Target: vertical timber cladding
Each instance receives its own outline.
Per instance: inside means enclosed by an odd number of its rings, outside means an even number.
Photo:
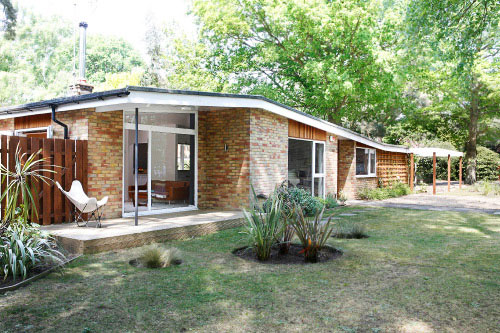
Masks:
[[[322,130],[316,128],[296,121],[289,119],[288,124],[288,136],[291,138],[295,138],[312,140],[321,141],[326,141],[326,132]]]

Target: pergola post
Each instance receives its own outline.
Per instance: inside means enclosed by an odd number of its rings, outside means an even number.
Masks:
[[[414,155],[412,152],[410,155],[410,190],[413,191],[414,187]]]
[[[433,195],[436,195],[436,152],[433,152]]]
[[[462,187],[462,162],[463,158],[461,155],[459,158],[459,189],[463,188]]]
[[[448,156],[448,163],[447,167],[448,166],[447,170],[448,182],[448,192],[450,192],[451,178],[451,157],[449,153]]]

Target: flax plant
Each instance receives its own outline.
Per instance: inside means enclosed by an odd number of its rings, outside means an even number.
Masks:
[[[37,186],[32,186],[36,183],[42,182],[47,184],[53,180],[42,173],[54,173],[56,172],[48,168],[52,167],[44,164],[47,160],[35,158],[41,153],[41,149],[37,152],[29,155],[26,153],[21,153],[19,144],[17,145],[15,156],[14,170],[10,170],[4,165],[0,163],[0,171],[2,175],[1,183],[6,182],[7,184],[5,191],[1,194],[0,201],[6,200],[6,204],[2,224],[7,224],[16,219],[16,210],[21,206],[21,214],[20,218],[25,222],[29,221],[30,215],[38,218],[38,212],[36,208],[36,200],[38,200],[38,195]]]
[[[243,210],[244,217],[248,224],[244,233],[248,235],[252,245],[256,251],[258,260],[264,261],[270,258],[272,246],[275,244],[282,231],[282,224],[280,220],[281,212],[281,202],[278,197],[273,195],[270,206],[265,211],[257,204],[257,197],[254,191],[254,198],[255,200],[249,211]]]
[[[304,253],[306,262],[318,262],[319,258],[319,252],[325,244],[332,233],[333,229],[333,225],[331,223],[332,217],[323,222],[323,216],[324,208],[315,215],[314,219],[306,217],[301,208],[296,206],[295,210],[296,212],[295,219],[292,220],[292,224],[299,239],[303,247],[302,253]]]

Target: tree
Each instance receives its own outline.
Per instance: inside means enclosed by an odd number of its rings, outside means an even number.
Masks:
[[[0,45],[0,96],[0,104],[15,104],[67,95],[68,87],[75,79],[73,64],[73,33],[71,24],[58,17],[44,18],[23,10],[19,13],[16,39],[3,41]],[[136,50],[122,39],[97,35],[91,35],[87,41],[87,76],[91,84],[97,84],[96,88],[105,83],[107,74],[118,73],[130,73],[136,68],[143,66],[142,60]]]
[[[499,70],[500,37],[499,20],[500,5],[499,1],[479,0],[456,1],[452,0],[433,0],[427,1],[411,0],[407,16],[408,32],[411,37],[410,42],[419,49],[419,53],[425,52],[435,58],[430,62],[429,71],[435,73],[442,80],[434,82],[444,82],[443,89],[439,89],[439,96],[434,96],[441,106],[447,105],[451,107],[446,111],[455,115],[457,119],[461,120],[467,131],[467,139],[465,143],[467,165],[466,174],[466,182],[471,183],[476,181],[477,140],[483,126],[491,119],[500,116],[498,94]]]
[[[11,39],[15,38],[15,34],[16,34],[15,30],[17,18],[17,10],[12,4],[11,0],[0,0],[1,7],[3,7],[4,19],[0,21],[4,25],[3,29],[5,32],[5,39]]]
[[[228,89],[236,92],[259,94],[299,108],[333,122],[355,128],[363,120],[373,120],[384,123],[390,123],[399,115],[402,96],[399,82],[393,70],[394,60],[391,50],[395,43],[391,19],[384,19],[377,3],[352,0],[343,1],[303,0],[282,1],[266,0],[196,0],[192,11],[200,19],[201,41],[206,47],[207,68],[222,78],[228,78],[232,85]]]

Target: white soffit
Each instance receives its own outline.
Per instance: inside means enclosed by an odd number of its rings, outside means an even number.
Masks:
[[[464,155],[463,153],[458,151],[445,149],[441,148],[426,147],[424,148],[410,148],[410,152],[413,153],[418,156],[425,157],[432,157],[435,152],[437,157],[446,157],[449,155],[452,157],[461,157]]]

